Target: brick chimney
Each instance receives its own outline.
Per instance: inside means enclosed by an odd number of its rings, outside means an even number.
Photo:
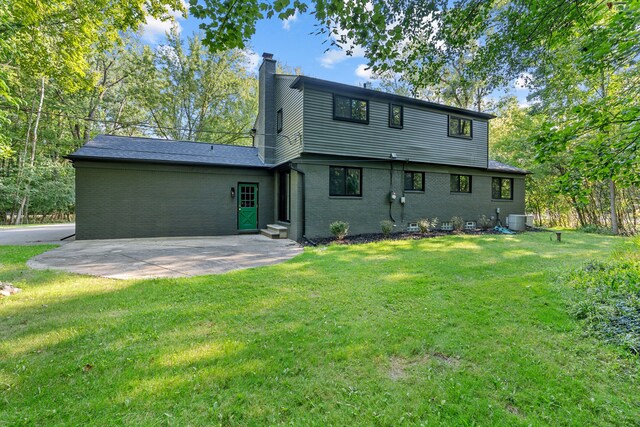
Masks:
[[[262,57],[263,61],[259,69],[259,108],[257,122],[256,146],[258,146],[260,156],[265,163],[271,163],[275,162],[276,126],[275,95],[275,85],[276,63],[271,53],[263,53]]]

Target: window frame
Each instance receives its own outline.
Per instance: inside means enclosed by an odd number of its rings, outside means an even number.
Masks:
[[[276,116],[276,123],[277,133],[281,133],[283,129],[283,109],[281,108],[277,111]]]
[[[329,197],[362,197],[362,175],[363,175],[361,167],[341,166],[329,166]],[[332,173],[334,169],[343,169],[344,184],[343,186],[344,194],[340,194],[332,193],[331,178],[333,174]],[[347,182],[346,178],[347,176],[348,170],[357,170],[358,172],[359,180],[358,185],[359,183],[358,194],[347,194]]]
[[[513,200],[514,190],[514,182],[513,178],[497,177],[492,177],[491,188],[491,194],[492,200],[508,201]],[[509,183],[510,197],[506,198],[502,196],[502,187],[503,181],[508,181]],[[500,185],[499,183],[500,192],[499,197],[495,197],[496,195],[494,192],[494,184],[495,180],[500,180]]]
[[[342,95],[333,93],[333,120],[343,121],[362,124],[369,124],[369,118],[370,104],[369,100],[346,95]],[[348,99],[352,102],[353,100],[358,101],[365,102],[366,106],[366,119],[364,120],[356,119],[352,117],[344,117],[336,115],[336,98],[343,98]]]
[[[455,194],[471,194],[472,192],[472,175],[456,174],[450,174],[450,193]],[[468,191],[461,191],[460,180],[461,177],[468,177],[469,181],[468,186]],[[453,177],[457,177],[457,190],[453,190],[452,181],[455,178]]]
[[[453,115],[448,115],[447,130],[447,135],[450,137],[465,139],[473,139],[473,120],[459,116]],[[463,121],[468,121],[470,128],[469,136],[461,134],[451,134],[451,120],[456,120],[460,122]],[[460,127],[458,124],[458,129]]]
[[[424,193],[425,191],[425,172],[417,171],[404,171],[404,181],[403,185],[405,193],[406,192],[417,192]],[[406,187],[407,180],[406,178],[407,174],[411,174],[411,180],[412,186],[413,188],[415,174],[420,174],[421,176],[421,189],[409,188]]]
[[[399,129],[403,129],[404,119],[404,109],[403,105],[391,103],[389,105],[389,127],[392,128]],[[393,111],[394,107],[396,107],[400,108],[400,124],[398,125],[394,124],[393,121]]]

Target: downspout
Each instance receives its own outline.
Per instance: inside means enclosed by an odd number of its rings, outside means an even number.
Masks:
[[[302,188],[301,194],[302,204],[301,210],[302,222],[302,238],[308,241],[315,247],[316,243],[306,238],[306,193],[305,188],[306,190],[305,174],[302,170],[298,169],[294,164],[290,162],[289,165],[291,170],[296,171],[300,175]]]

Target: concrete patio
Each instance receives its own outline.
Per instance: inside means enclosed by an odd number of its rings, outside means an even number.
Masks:
[[[272,239],[259,235],[235,235],[231,236],[169,238],[153,238],[73,241],[37,256],[27,262],[30,267],[36,269],[51,269],[117,279],[135,279],[161,277],[183,277],[224,273],[230,271],[280,263],[292,258],[302,252],[302,247],[294,241],[283,239]]]

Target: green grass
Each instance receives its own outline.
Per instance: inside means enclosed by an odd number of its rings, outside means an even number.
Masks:
[[[639,358],[584,334],[566,308],[573,289],[561,286],[556,278],[591,258],[603,259],[629,241],[615,237],[566,232],[560,244],[550,241],[548,232],[511,236],[455,236],[414,241],[396,241],[354,246],[335,246],[308,249],[300,256],[284,264],[222,275],[183,279],[119,281],[52,272],[32,271],[25,267],[25,260],[49,247],[0,247],[0,278],[24,289],[21,294],[0,300],[0,425],[347,425],[633,425],[639,421]]]

